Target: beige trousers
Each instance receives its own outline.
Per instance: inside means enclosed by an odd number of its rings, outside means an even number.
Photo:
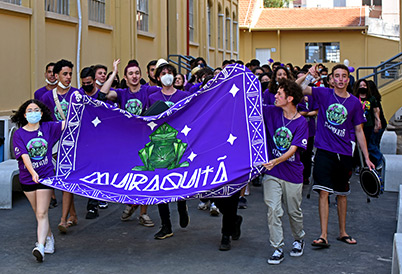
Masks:
[[[284,244],[282,221],[282,217],[284,213],[282,206],[282,200],[285,210],[287,211],[290,223],[292,234],[295,240],[302,240],[305,235],[303,228],[303,216],[301,208],[302,194],[302,190],[303,184],[296,184],[265,174],[262,182],[264,194],[264,201],[268,207],[268,225],[270,237],[270,244],[275,248],[281,248]]]

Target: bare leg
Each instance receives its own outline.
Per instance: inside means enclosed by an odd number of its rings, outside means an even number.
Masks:
[[[140,208],[140,215],[147,214],[147,210],[148,206],[146,205],[141,205]]]
[[[70,221],[76,224],[77,224],[78,220],[76,211],[75,209],[74,196],[72,195],[71,205],[70,208],[69,212],[70,216],[68,219],[68,221]]]
[[[338,195],[337,197],[338,203],[337,207],[339,223],[340,238],[349,236],[346,232],[346,225],[347,205],[347,196],[342,196]],[[350,243],[356,243],[356,240],[352,239],[347,241]]]
[[[329,207],[328,202],[329,193],[321,190],[319,195],[319,211],[320,219],[321,233],[320,238],[327,240],[328,226]]]
[[[62,215],[60,224],[67,225],[67,220],[68,214],[69,214],[73,199],[73,194],[68,192],[63,192],[63,196]]]
[[[38,225],[37,229],[37,233],[38,243],[44,245],[46,240],[46,236],[50,236],[51,232],[49,224],[48,213],[48,209],[51,197],[52,190],[48,189],[41,189],[36,191],[28,192],[24,192],[30,203],[35,213]]]

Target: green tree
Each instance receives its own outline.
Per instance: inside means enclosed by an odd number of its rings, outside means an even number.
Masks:
[[[264,7],[267,8],[279,8],[288,7],[289,5],[289,0],[264,0]]]

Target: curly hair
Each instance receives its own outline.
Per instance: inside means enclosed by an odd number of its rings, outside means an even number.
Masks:
[[[302,90],[300,86],[295,82],[291,80],[287,79],[280,79],[279,82],[278,89],[282,87],[286,95],[286,97],[291,96],[293,97],[292,104],[296,106],[300,103],[303,97]]]
[[[286,72],[287,78],[288,79],[292,80],[293,78],[293,77],[289,71],[285,68],[281,66],[278,66],[274,71],[272,75],[270,83],[268,87],[270,93],[275,94],[276,94],[278,89],[277,78],[277,74],[279,70],[283,70]]]
[[[53,118],[51,112],[47,106],[40,101],[35,99],[30,99],[21,105],[17,111],[11,116],[10,117],[12,122],[14,122],[18,127],[22,127],[29,123],[28,122],[25,117],[26,110],[28,106],[32,103],[36,104],[41,110],[42,112],[42,117],[40,121],[40,123],[44,122],[53,121]]]

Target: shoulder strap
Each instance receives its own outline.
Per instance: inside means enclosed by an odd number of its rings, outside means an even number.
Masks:
[[[52,92],[55,104],[59,113],[63,120],[66,120],[66,118],[62,109],[61,105],[59,101],[58,96],[56,90],[57,92],[57,87],[53,89]]]

